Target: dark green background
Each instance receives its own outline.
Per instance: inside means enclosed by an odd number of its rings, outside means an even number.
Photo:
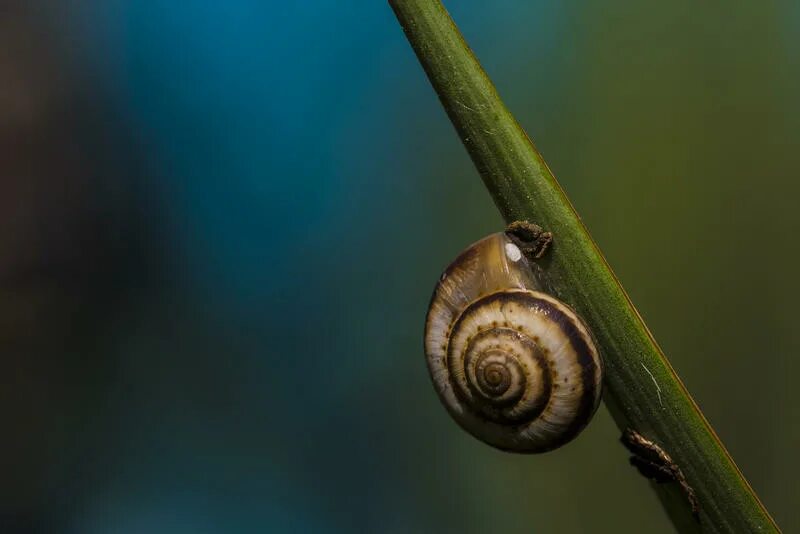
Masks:
[[[496,452],[460,431],[439,405],[425,370],[421,341],[424,313],[434,281],[460,248],[503,225],[390,12],[383,2],[186,2],[115,0],[67,7],[58,2],[12,3],[0,12],[0,133],[6,157],[0,160],[0,410],[5,425],[0,448],[0,519],[6,532],[671,532],[671,527],[647,483],[629,467],[605,407],[575,443],[547,455],[527,457]],[[797,169],[800,165],[800,10],[795,2],[502,2],[448,2],[452,14],[508,104],[537,144],[664,350],[747,477],[786,533],[798,530],[800,419],[797,308],[800,260]]]

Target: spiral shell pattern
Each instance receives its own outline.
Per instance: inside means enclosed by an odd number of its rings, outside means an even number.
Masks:
[[[438,283],[431,302],[426,322],[425,345],[428,365],[437,392],[450,413],[463,428],[487,443],[503,450],[534,453],[554,449],[573,439],[586,425],[596,410],[601,396],[602,361],[587,326],[568,306],[542,291],[541,273],[526,259],[508,236],[501,232],[490,236],[468,248],[449,266]]]

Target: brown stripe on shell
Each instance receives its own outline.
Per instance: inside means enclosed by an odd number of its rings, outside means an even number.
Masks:
[[[510,342],[518,342],[531,353],[531,359],[540,367],[543,383],[538,386],[541,390],[540,394],[535,398],[535,404],[516,415],[509,414],[507,408],[511,407],[521,400],[526,393],[530,393],[532,385],[527,383],[527,375],[523,365],[519,365],[525,380],[520,391],[502,402],[495,402],[485,397],[476,384],[471,381],[467,373],[467,384],[473,397],[468,396],[458,384],[453,389],[459,397],[470,409],[480,412],[498,423],[513,425],[522,425],[536,419],[546,406],[549,400],[552,389],[552,383],[551,376],[546,359],[540,348],[533,340],[521,333],[511,328],[499,327],[490,327],[479,332],[465,347],[463,357],[456,355],[448,346],[448,368],[452,371],[454,365],[462,365],[465,370],[469,367],[472,359],[478,359],[482,355],[470,355],[469,349],[484,339],[490,337],[506,338]],[[456,331],[459,326],[458,320],[452,330]],[[459,319],[467,315],[466,311]]]
[[[573,424],[564,429],[564,433],[561,440],[551,448],[555,448],[570,441],[587,425],[598,406],[599,390],[603,385],[597,381],[598,373],[598,367],[602,362],[593,346],[593,341],[584,336],[591,336],[587,328],[583,336],[574,319],[580,320],[575,314],[574,318],[569,316],[553,302],[542,298],[533,297],[537,312],[544,314],[558,326],[568,339],[577,357],[581,370],[581,382],[583,389],[578,409],[573,420]]]
[[[525,448],[499,448],[519,452],[543,452],[554,449],[570,441],[587,425],[599,403],[598,390],[602,385],[596,380],[600,360],[589,334],[588,329],[579,327],[575,321],[581,321],[576,315],[568,315],[565,309],[574,314],[567,306],[544,294],[525,290],[517,289],[493,293],[478,299],[470,304],[456,319],[450,329],[450,339],[457,332],[463,322],[476,314],[485,306],[515,304],[529,313],[541,314],[554,324],[568,341],[577,358],[581,373],[579,378],[583,389],[576,412],[572,415],[570,424],[562,428],[558,435],[545,443],[527,444]],[[483,405],[474,406],[474,400],[464,395],[460,387],[454,384],[453,389],[464,405],[478,417],[502,425],[508,425],[510,431],[519,431],[533,424],[550,402],[549,393],[542,405],[537,402],[537,409],[531,417],[532,410],[526,410],[527,419],[506,417],[499,411]],[[482,330],[478,335],[491,335],[492,331],[511,330],[521,338],[530,339],[526,336],[510,327],[493,326]],[[446,352],[447,366],[452,372],[452,366],[457,362],[449,340]],[[552,384],[549,366],[545,361],[543,365],[547,379],[546,391],[551,392]]]

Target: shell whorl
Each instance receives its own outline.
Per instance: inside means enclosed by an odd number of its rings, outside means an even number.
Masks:
[[[478,438],[500,449],[518,452],[543,452],[560,446],[574,438],[590,420],[599,404],[602,380],[602,362],[587,326],[568,306],[542,291],[541,272],[521,254],[519,249],[505,233],[491,235],[467,248],[445,271],[435,289],[426,320],[425,345],[428,366],[437,392],[450,413],[462,427]]]

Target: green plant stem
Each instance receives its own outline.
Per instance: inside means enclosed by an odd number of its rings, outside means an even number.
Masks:
[[[505,221],[530,220],[553,232],[556,241],[544,264],[559,296],[581,314],[593,330],[605,359],[606,371],[604,399],[621,431],[630,427],[661,446],[670,455],[696,493],[699,506],[699,520],[694,519],[689,502],[676,483],[653,485],[676,526],[682,531],[727,532],[775,532],[779,529],[750,487],[669,364],[547,166],[522,128],[510,113],[439,0],[389,0],[399,22]]]

